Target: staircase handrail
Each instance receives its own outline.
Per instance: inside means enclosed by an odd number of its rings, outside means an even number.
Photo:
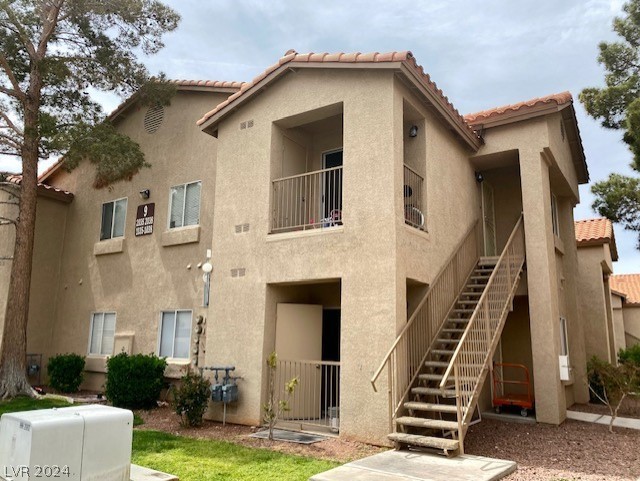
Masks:
[[[460,353],[463,348],[471,330],[475,327],[476,320],[481,309],[487,302],[488,295],[500,269],[501,264],[503,264],[507,255],[523,225],[523,215],[521,214],[506,244],[496,265],[478,302],[463,334],[454,352],[440,384],[440,389],[444,389],[454,368],[456,362]],[[519,272],[515,272],[513,282],[517,280],[517,276]],[[522,263],[520,266],[524,263],[524,256],[523,254]]]
[[[390,424],[414,378],[417,376],[427,354],[428,348],[448,314],[480,256],[480,243],[479,220],[475,220],[467,230],[434,279],[408,321],[398,335],[371,379],[372,388],[377,392],[376,382],[385,368],[388,367],[388,377]],[[432,303],[427,304],[433,294],[442,292],[446,294],[447,298],[439,298]],[[406,354],[406,359],[400,355]]]

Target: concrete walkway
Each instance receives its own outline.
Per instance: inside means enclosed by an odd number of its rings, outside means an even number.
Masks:
[[[131,481],[179,481],[179,478],[173,475],[154,470],[144,467],[133,464],[132,463],[131,468],[130,477]]]
[[[567,418],[569,419],[606,425],[609,425],[611,421],[611,416],[589,413],[572,411],[568,410],[567,413]],[[640,419],[627,418],[621,417],[616,417],[613,424],[616,427],[640,430]]]
[[[309,481],[492,481],[500,479],[516,470],[516,463],[514,462],[469,455],[463,455],[451,458],[440,455],[419,453],[408,451],[397,451],[391,450],[373,456],[349,463],[326,472],[311,477]]]

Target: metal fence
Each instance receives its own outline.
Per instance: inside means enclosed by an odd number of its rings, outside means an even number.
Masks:
[[[337,432],[339,428],[340,410],[340,363],[327,361],[279,360],[276,372],[276,391],[283,400],[285,389],[285,384],[293,378],[298,378],[298,384],[288,401],[289,410],[281,417],[282,421],[306,425],[327,427]]]
[[[277,179],[272,181],[272,218],[271,229],[272,233],[331,227],[342,224],[342,166]]]
[[[404,205],[404,211],[405,221],[407,224],[422,230],[426,230],[426,218],[424,200],[424,194],[423,190],[424,180],[417,172],[408,166],[404,164],[404,183],[403,187]]]

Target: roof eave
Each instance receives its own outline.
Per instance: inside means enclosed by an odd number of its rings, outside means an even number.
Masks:
[[[436,109],[441,117],[456,131],[467,145],[475,152],[480,148],[482,141],[472,130],[462,123],[457,121],[444,103],[443,99],[425,87],[423,82],[419,79],[416,72],[407,66],[405,61],[383,62],[326,63],[304,62],[291,61],[280,66],[251,88],[235,101],[224,107],[200,124],[201,130],[217,138],[217,128],[221,120],[263,91],[269,84],[289,71],[301,68],[332,69],[377,69],[394,70],[402,73]]]

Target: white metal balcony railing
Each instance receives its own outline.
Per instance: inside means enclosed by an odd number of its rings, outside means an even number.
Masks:
[[[280,396],[284,396],[285,384],[293,378],[298,378],[298,384],[288,401],[289,408],[280,419],[284,422],[305,425],[326,427],[336,432],[339,430],[340,407],[340,363],[328,361],[300,360],[278,360],[276,372],[276,391]]]
[[[342,224],[342,166],[281,178],[272,181],[273,194],[272,199],[272,214],[271,229],[272,233],[331,227]]]
[[[404,205],[404,211],[405,223],[419,229],[424,230],[426,220],[424,212],[424,194],[423,190],[424,180],[415,170],[405,164],[404,167],[404,183],[403,187]]]

